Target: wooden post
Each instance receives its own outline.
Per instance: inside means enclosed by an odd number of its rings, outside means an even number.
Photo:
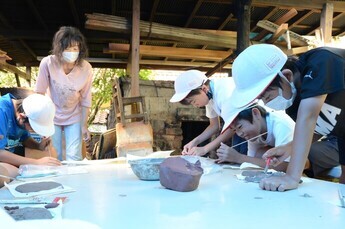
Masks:
[[[31,67],[30,66],[26,66],[26,69],[27,81],[29,85],[30,87],[31,85]]]
[[[236,53],[237,55],[243,51],[243,50],[249,46],[250,42],[249,36],[250,32],[250,23],[251,11],[250,13],[252,0],[237,0],[235,1],[236,5],[238,14],[237,29],[238,27],[237,34],[237,46]]]
[[[329,44],[332,42],[332,36],[333,18],[333,3],[328,3],[324,4],[321,14],[320,23],[320,27],[322,38],[324,45]]]
[[[133,0],[133,6],[132,25],[132,29],[131,50],[131,96],[138,96],[140,95],[139,88],[139,63],[140,33],[140,29],[139,25],[140,21],[140,0]]]
[[[21,87],[21,85],[19,77],[17,73],[14,73],[16,81],[17,87]]]
[[[131,96],[133,97],[138,96],[140,95],[139,86],[139,61],[140,49],[139,51],[140,45],[140,0],[133,0],[133,6],[132,27],[131,52],[131,57],[130,55],[131,61],[130,60],[131,66],[131,73],[130,71],[131,77]],[[136,114],[140,112],[140,108],[138,104],[133,104],[131,108],[132,114]]]

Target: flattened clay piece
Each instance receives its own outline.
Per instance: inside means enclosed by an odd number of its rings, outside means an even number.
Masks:
[[[14,219],[18,221],[23,220],[43,219],[52,219],[53,217],[49,210],[45,209],[46,208],[42,208],[24,207],[26,208],[21,208],[7,211],[10,216]]]
[[[198,187],[200,179],[203,173],[203,169],[201,168],[201,164],[199,160],[194,164],[180,157],[171,157],[164,160],[160,166],[160,181],[161,185],[169,189],[182,192],[194,191]]]
[[[282,172],[273,172],[275,173],[269,172],[265,173],[262,171],[243,171],[242,174],[242,176],[245,176],[245,181],[250,182],[259,183],[263,178],[267,178],[273,176],[281,176],[285,174]]]
[[[18,192],[22,193],[26,193],[37,192],[45,190],[49,190],[60,187],[63,188],[62,184],[56,182],[52,182],[48,181],[50,182],[44,182],[28,183],[21,185],[18,186],[14,189]]]

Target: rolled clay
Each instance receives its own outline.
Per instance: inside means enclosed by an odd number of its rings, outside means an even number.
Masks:
[[[15,189],[16,191],[22,193],[26,193],[37,192],[45,190],[50,190],[56,188],[63,188],[62,184],[56,182],[46,181],[41,181],[43,182],[29,183],[18,185]]]
[[[161,185],[169,189],[182,192],[194,191],[198,187],[200,179],[203,173],[203,169],[202,168],[199,160],[194,164],[180,157],[169,157],[162,162],[160,166],[160,181]]]

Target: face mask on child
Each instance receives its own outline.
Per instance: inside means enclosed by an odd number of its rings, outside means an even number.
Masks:
[[[278,96],[267,103],[265,105],[275,110],[284,110],[290,107],[293,103],[297,93],[296,89],[293,83],[294,82],[289,82],[284,75],[280,72],[279,75],[285,80],[290,83],[289,84],[291,89],[292,95],[290,99],[287,99],[283,97],[283,93],[281,88],[278,88]]]
[[[62,54],[63,59],[67,62],[70,63],[72,63],[76,61],[79,55],[79,52],[74,52],[64,51]]]

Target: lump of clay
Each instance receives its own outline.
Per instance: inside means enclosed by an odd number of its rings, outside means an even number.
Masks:
[[[201,165],[199,159],[195,164],[191,163],[184,159],[180,157],[169,157],[162,162],[160,166],[160,181],[161,185],[169,189],[177,191],[186,192],[195,190],[198,187],[200,179],[203,173],[203,168],[202,170]]]
[[[45,182],[28,183],[21,185],[19,185],[14,189],[18,192],[22,193],[26,193],[37,192],[45,190],[50,190],[56,188],[63,188],[62,184],[55,182],[46,181],[48,182],[43,181]]]

